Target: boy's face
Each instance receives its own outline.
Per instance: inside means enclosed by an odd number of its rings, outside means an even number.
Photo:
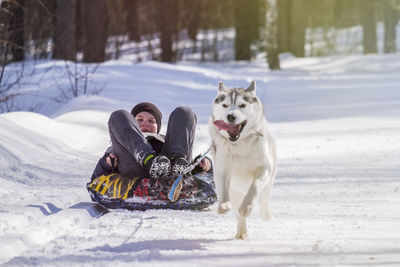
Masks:
[[[157,133],[157,123],[155,117],[150,113],[144,111],[139,113],[138,113],[135,118],[137,121],[139,125],[142,132],[147,133]]]

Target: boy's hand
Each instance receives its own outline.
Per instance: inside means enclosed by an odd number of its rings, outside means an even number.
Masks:
[[[116,168],[118,164],[117,159],[117,157],[112,153],[111,152],[107,158],[106,157],[106,162],[108,166],[115,168]],[[114,160],[114,166],[112,166],[111,159],[112,157]]]
[[[211,168],[211,163],[209,159],[205,158],[203,158],[199,164],[199,167],[202,167],[204,171],[209,171]]]

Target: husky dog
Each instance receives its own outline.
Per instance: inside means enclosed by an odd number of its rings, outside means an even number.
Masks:
[[[256,86],[253,80],[247,89],[239,88],[225,89],[223,83],[219,82],[218,94],[213,104],[213,111],[209,123],[209,130],[212,140],[212,154],[214,161],[214,169],[217,194],[219,203],[218,212],[223,214],[233,208],[237,216],[237,228],[236,239],[243,239],[247,237],[246,218],[251,212],[255,197],[259,193],[260,217],[265,220],[271,219],[271,215],[268,207],[271,189],[273,185],[276,173],[276,158],[274,141],[267,128],[267,123],[264,113],[262,104],[256,95]]]

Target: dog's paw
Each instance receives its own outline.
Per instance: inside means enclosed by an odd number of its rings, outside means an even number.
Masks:
[[[218,213],[223,214],[224,214],[230,211],[231,209],[231,203],[229,202],[225,202],[223,203],[219,203],[218,208]]]
[[[235,237],[237,239],[243,240],[247,238],[248,236],[247,232],[238,232]]]
[[[261,212],[260,213],[260,218],[265,221],[268,221],[272,219],[273,217],[273,215],[268,211],[263,211]]]
[[[239,214],[244,217],[248,217],[251,213],[252,210],[252,206],[251,205],[243,204],[239,207]]]

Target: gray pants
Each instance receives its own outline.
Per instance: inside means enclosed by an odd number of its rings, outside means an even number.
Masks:
[[[139,176],[140,177],[146,177],[149,175],[141,165],[145,157],[152,153],[155,153],[154,149],[146,139],[141,131],[138,123],[132,114],[125,110],[119,110],[112,113],[109,119],[108,124],[112,147],[112,152],[117,156],[118,162],[118,168],[120,172],[126,176],[131,177]],[[170,115],[165,138],[165,142],[160,153],[170,158],[175,157],[184,157],[189,163],[192,159],[192,149],[194,141],[197,120],[196,116],[189,107],[177,107]]]

